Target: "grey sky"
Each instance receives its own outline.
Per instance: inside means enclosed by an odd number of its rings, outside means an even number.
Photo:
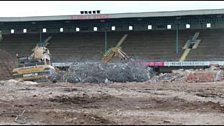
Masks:
[[[81,10],[101,10],[101,13],[114,13],[137,12],[144,12],[167,11],[184,10],[207,9],[219,9],[223,8],[224,10],[224,1],[0,1],[0,17],[14,17],[33,16],[37,16],[60,15],[68,15],[79,14]]]

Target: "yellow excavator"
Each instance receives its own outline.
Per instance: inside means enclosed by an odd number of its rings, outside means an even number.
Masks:
[[[199,39],[197,39],[200,33],[201,32],[196,32],[192,38],[193,39],[191,39],[187,41],[182,49],[184,49],[184,51],[179,60],[181,63],[181,61],[185,61],[185,60],[192,49],[196,49],[198,46],[201,40]]]
[[[108,62],[114,57],[119,56],[119,58],[121,58],[123,60],[128,60],[129,58],[129,56],[123,51],[122,50],[121,45],[125,40],[127,38],[128,34],[125,34],[120,40],[117,44],[116,46],[111,48],[107,51],[106,52],[103,57],[102,60],[103,63],[107,63]]]
[[[43,43],[40,43],[36,44],[35,48],[31,50],[34,52],[29,56],[25,57],[20,57],[18,56],[20,55],[16,54],[18,61],[18,65],[17,67],[13,69],[13,76],[15,79],[30,80],[28,81],[39,80],[47,80],[45,79],[49,80],[54,81],[56,80],[53,80],[53,77],[56,72],[55,68],[52,65],[49,49],[47,48],[48,42],[52,37],[53,36],[49,36]]]

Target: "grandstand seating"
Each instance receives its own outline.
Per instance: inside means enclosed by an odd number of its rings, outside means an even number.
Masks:
[[[128,33],[129,35],[125,41],[122,45],[124,52],[133,57],[137,59],[149,61],[177,61],[180,57],[183,51],[180,47],[183,47],[187,40],[193,36],[195,32],[199,31],[200,33],[198,39],[202,39],[197,49],[192,50],[186,60],[194,61],[213,60],[220,60],[224,59],[224,54],[223,50],[224,44],[223,42],[224,38],[222,29],[217,29],[197,30],[187,29],[179,31],[179,54],[176,54],[176,30],[156,31],[136,31],[120,32],[116,31],[112,32],[108,32],[108,48],[116,45],[121,38],[124,34]],[[104,32],[87,32],[83,33],[79,32],[80,33],[59,33],[51,34],[53,37],[48,47],[52,55],[53,61],[58,62],[83,61],[87,60],[94,61],[100,61],[104,51]],[[13,34],[11,35],[4,35],[3,40],[0,45],[0,48],[5,50],[14,55],[17,53],[24,56],[26,55],[30,55],[32,49],[40,39],[40,34]],[[45,38],[50,35],[50,34],[44,34],[41,38]]]

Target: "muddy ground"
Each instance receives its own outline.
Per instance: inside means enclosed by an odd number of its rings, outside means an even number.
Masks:
[[[200,83],[151,83],[143,82],[100,84],[91,84],[51,83],[44,83],[18,82],[9,81],[0,83],[0,91],[1,95],[0,100],[0,124],[224,124],[224,81],[220,82]]]

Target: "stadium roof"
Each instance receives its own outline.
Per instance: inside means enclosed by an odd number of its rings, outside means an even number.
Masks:
[[[50,16],[43,16],[25,17],[0,17],[0,22],[16,22],[35,21],[48,21],[71,20],[79,20],[98,19],[107,19],[126,18],[133,18],[152,17],[165,17],[178,16],[205,15],[209,15],[224,14],[224,9],[205,9],[201,10],[193,10],[175,11],[169,11],[151,12],[132,13],[125,13],[107,14],[101,14],[77,15],[68,15]]]

